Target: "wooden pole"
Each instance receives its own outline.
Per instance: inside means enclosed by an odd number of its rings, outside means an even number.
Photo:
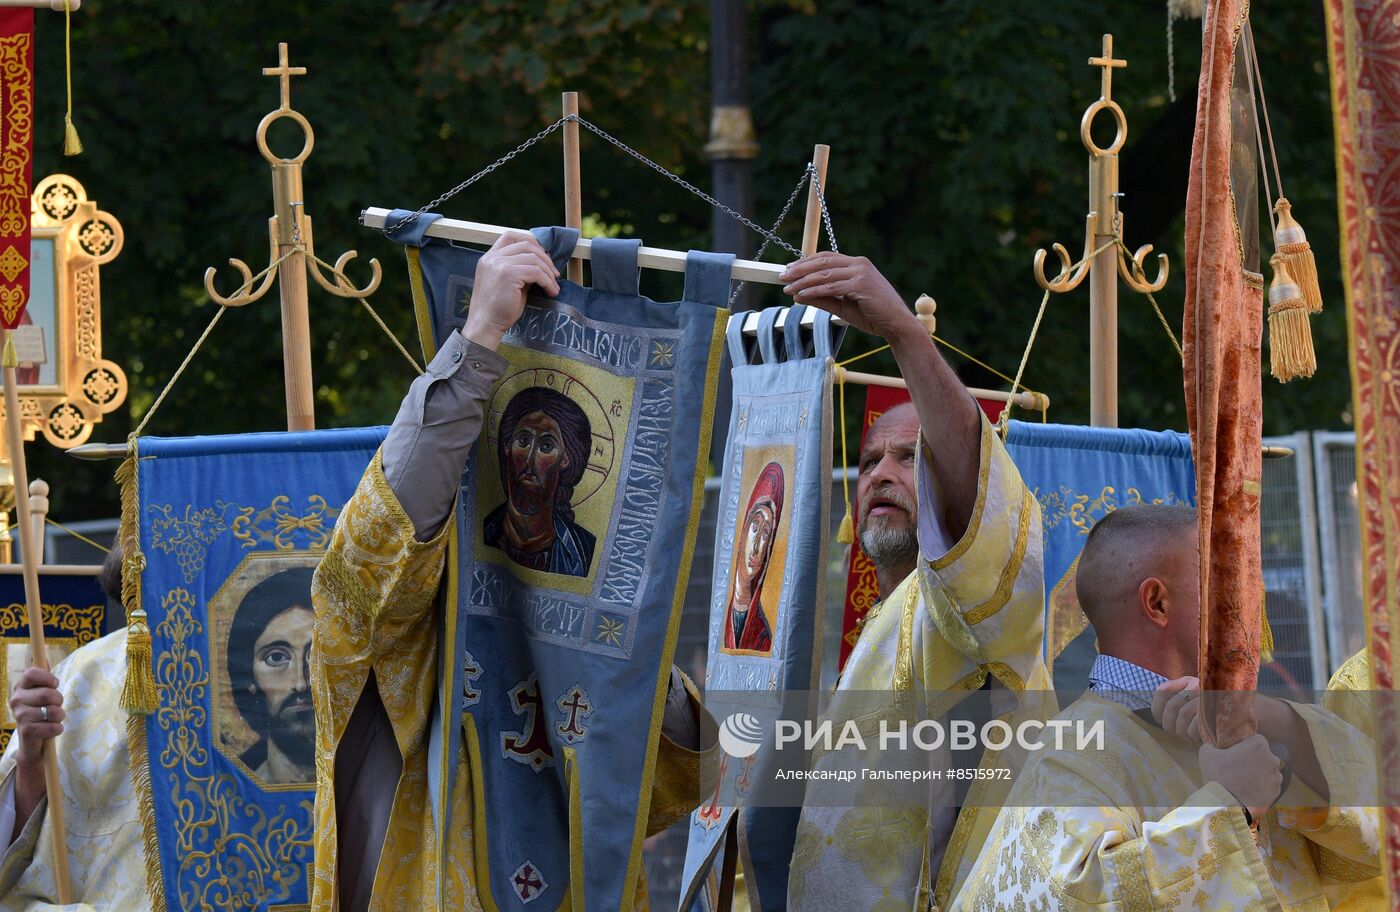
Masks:
[[[1118,424],[1117,267],[1119,251],[1110,245],[1095,255],[1090,274],[1090,420],[1091,426],[1116,428]],[[1097,249],[1114,240],[1115,228],[1118,157],[1115,153],[1093,156],[1090,163],[1090,193],[1095,211],[1093,249]]]
[[[18,361],[10,331],[5,329],[2,359],[6,428],[13,468],[24,583],[28,618],[30,644],[34,665],[49,671],[45,641],[37,562],[38,550],[34,540],[34,529],[29,498],[23,493],[29,491],[24,452],[16,370]],[[66,905],[73,902],[66,846],[66,830],[62,792],[54,738],[44,743],[43,761],[58,903]]]
[[[582,220],[580,146],[579,124],[575,121],[570,121],[563,126],[565,214],[565,227],[581,228]],[[578,92],[565,92],[562,96],[562,107],[564,116],[577,116],[579,112]],[[567,267],[567,279],[580,285],[583,280],[583,264],[581,259],[571,258]]]
[[[49,485],[41,479],[35,479],[29,483],[29,504],[34,532],[35,560],[36,565],[44,564],[46,547],[46,518],[49,511]]]
[[[304,250],[303,214],[304,206],[300,162],[284,162],[273,165],[274,207],[279,256],[288,256],[278,269],[281,306],[287,424],[289,432],[315,430],[315,416],[307,286],[307,271]]]
[[[801,249],[803,256],[809,256],[818,250],[822,220],[821,213],[821,200],[818,195],[817,185],[819,181],[823,197],[827,191],[827,171],[830,147],[823,144],[817,144],[814,148],[812,163],[816,170],[816,180],[810,183]]]

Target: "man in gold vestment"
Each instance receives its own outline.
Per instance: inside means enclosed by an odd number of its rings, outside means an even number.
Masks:
[[[507,364],[496,350],[504,333],[520,318],[530,285],[551,296],[558,293],[557,272],[541,245],[530,235],[509,231],[479,260],[466,324],[445,341],[423,376],[415,380],[386,439],[338,521],[328,553],[318,569],[313,590],[315,621],[312,680],[316,712],[316,849],[312,907],[317,910],[480,909],[478,863],[472,786],[465,752],[455,758],[461,772],[449,800],[457,827],[446,835],[450,870],[437,871],[436,829],[429,794],[429,727],[440,647],[435,608],[454,522],[449,521],[468,453],[481,431],[485,398]],[[647,831],[654,834],[692,810],[702,792],[698,697],[689,681],[673,669],[663,726]],[[646,907],[645,883],[638,881],[634,908]]]
[[[909,388],[913,404],[889,411],[871,428],[859,459],[859,533],[877,568],[882,600],[869,614],[838,683],[838,692],[889,693],[891,705],[913,692],[938,716],[985,686],[1013,705],[1024,690],[1049,690],[1049,676],[1042,660],[1043,612],[1042,526],[1039,507],[986,418],[897,292],[866,259],[823,252],[793,264],[784,277],[796,302],[828,309],[855,327],[887,339]],[[995,812],[983,813],[982,789],[974,788],[961,815],[950,802],[918,807],[867,806],[855,807],[803,807],[789,879],[788,906],[796,910],[911,910],[943,903],[970,869]],[[988,753],[981,763],[998,762]]]
[[[1379,819],[1368,811],[1336,806],[1347,795],[1375,795],[1375,765],[1368,739],[1333,712],[1258,696],[1259,733],[1224,750],[1200,742],[1194,673],[1198,662],[1199,576],[1195,511],[1187,507],[1140,505],[1114,511],[1094,526],[1081,556],[1076,578],[1079,599],[1098,637],[1101,653],[1090,673],[1090,691],[1058,717],[1071,723],[1102,724],[1104,735],[1096,747],[1048,749],[1034,755],[1012,790],[978,861],[950,908],[960,910],[1023,908],[1077,910],[1140,909],[1325,910],[1339,870],[1350,880],[1378,873]],[[1291,758],[1292,782],[1280,800],[1283,774],[1271,743],[1285,745]]]

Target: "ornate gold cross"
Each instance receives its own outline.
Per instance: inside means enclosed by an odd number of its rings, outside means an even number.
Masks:
[[[294,76],[304,76],[309,71],[304,67],[289,67],[288,44],[282,41],[279,45],[279,65],[275,67],[267,67],[262,69],[263,75],[280,77],[281,106],[280,110],[290,110],[290,78]]]
[[[1112,69],[1117,68],[1124,68],[1128,65],[1125,59],[1114,59],[1112,51],[1112,34],[1104,34],[1103,39],[1103,56],[1090,58],[1088,62],[1091,66],[1101,67],[1103,71],[1101,79],[1101,99],[1106,100],[1111,100],[1111,89]],[[285,58],[285,44],[283,46]],[[271,72],[265,69],[264,73]]]

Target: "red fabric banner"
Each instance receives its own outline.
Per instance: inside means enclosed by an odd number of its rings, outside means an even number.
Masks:
[[[1232,120],[1231,99],[1235,54],[1248,8],[1242,0],[1221,0],[1208,4],[1186,211],[1184,353],[1186,408],[1196,467],[1201,578],[1200,680],[1207,695],[1202,720],[1208,740],[1225,748],[1251,736],[1257,729],[1252,698],[1241,694],[1256,689],[1260,658],[1263,594],[1260,517],[1262,462],[1262,278],[1245,270],[1231,184]]]
[[[1326,0],[1336,145],[1342,267],[1348,312],[1356,433],[1356,470],[1361,528],[1361,573],[1373,688],[1392,691],[1400,685],[1400,213],[1393,202],[1400,197],[1400,0]],[[1395,701],[1382,699],[1375,703],[1382,711],[1376,725],[1387,819],[1387,873],[1392,901],[1400,909],[1400,775],[1400,720],[1393,711]]]
[[[862,550],[858,540],[851,545],[838,667],[842,669],[857,639],[859,619],[879,601],[879,593],[874,566]],[[908,392],[902,389],[874,386],[867,388],[861,437],[854,451],[848,453],[848,458],[858,465],[858,454],[871,424],[889,409],[911,400]],[[978,403],[990,420],[994,422],[999,418],[1005,402],[978,399]],[[859,504],[853,502],[853,521],[859,514]],[[851,487],[853,501],[855,497],[855,484],[852,480]]]
[[[33,9],[0,9],[0,325],[10,330],[20,325],[29,298],[30,282],[30,236],[34,94],[34,60]]]

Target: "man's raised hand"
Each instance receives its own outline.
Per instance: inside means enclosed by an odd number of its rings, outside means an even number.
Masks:
[[[849,256],[833,252],[821,252],[801,259],[789,265],[781,276],[786,283],[783,290],[798,303],[819,307],[832,313],[858,329],[893,341],[902,333],[912,332],[926,335],[908,307],[895,289],[867,258]]]
[[[558,279],[560,274],[545,250],[533,235],[518,231],[505,231],[478,262],[466,323],[461,332],[467,339],[493,351],[497,349],[502,337],[520,317],[524,309],[529,287],[534,284],[551,297],[559,293]]]

